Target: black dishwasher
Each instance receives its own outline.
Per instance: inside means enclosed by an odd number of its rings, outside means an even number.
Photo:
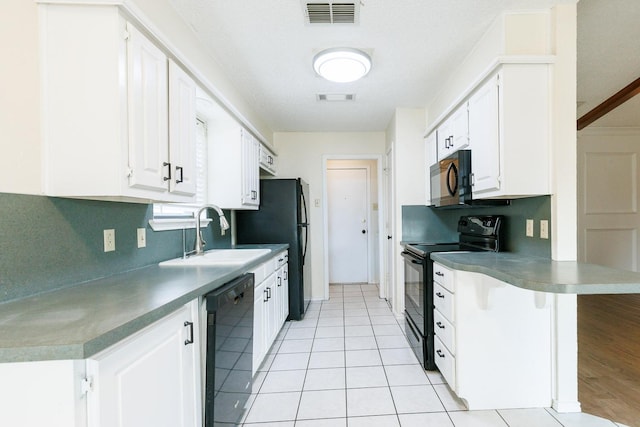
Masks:
[[[254,274],[248,273],[233,280],[205,296],[207,316],[206,372],[205,377],[205,427],[240,423],[244,413],[246,404],[251,394],[252,387],[253,328],[254,294]]]

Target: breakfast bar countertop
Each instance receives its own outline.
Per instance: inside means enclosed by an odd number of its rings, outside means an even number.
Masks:
[[[505,252],[440,252],[431,254],[431,259],[451,269],[481,273],[518,287],[534,291],[564,294],[625,294],[640,293],[640,273],[573,261],[556,261],[544,258],[527,256]]]

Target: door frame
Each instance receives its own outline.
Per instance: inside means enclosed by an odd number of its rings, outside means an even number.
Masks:
[[[378,197],[378,219],[377,223],[378,237],[377,247],[378,251],[377,258],[379,282],[383,280],[385,274],[383,253],[384,217],[380,212],[384,212],[386,205],[383,196],[382,186],[380,182],[383,170],[382,164],[383,160],[383,155],[379,154],[343,154],[339,155],[335,154],[326,154],[322,156],[322,191],[324,204],[323,209],[323,247],[324,259],[323,263],[324,277],[324,300],[328,299],[329,295],[329,268],[328,245],[328,209],[327,178],[327,169],[329,160],[375,160],[376,164],[378,185],[377,193]],[[369,262],[373,261],[371,249],[369,251]],[[369,236],[369,245],[375,241]],[[369,221],[369,230],[372,230],[372,225]],[[367,185],[370,186],[370,173]],[[380,294],[382,294],[382,287],[379,286]],[[370,215],[370,207],[367,214]]]

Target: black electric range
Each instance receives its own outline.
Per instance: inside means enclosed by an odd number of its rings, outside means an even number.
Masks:
[[[414,352],[426,370],[436,370],[434,357],[433,282],[433,262],[430,258],[430,254],[436,252],[469,251],[500,251],[502,247],[502,237],[501,228],[504,220],[502,216],[494,215],[486,216],[462,216],[458,222],[459,242],[441,242],[433,243],[423,242],[405,245],[405,249],[401,254],[404,259],[405,280],[405,331]]]

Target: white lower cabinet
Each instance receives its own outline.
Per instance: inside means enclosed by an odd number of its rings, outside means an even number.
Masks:
[[[552,348],[551,325],[552,315],[549,295],[519,288],[482,274],[449,269],[436,263],[434,267],[434,280],[435,362],[450,387],[466,404],[469,410],[547,407],[552,405]]]
[[[95,357],[88,366],[89,372],[93,371],[96,405],[95,418],[98,426],[143,427],[201,426],[201,393],[199,349],[198,304],[194,301]]]
[[[254,326],[253,357],[253,374],[257,371],[280,331],[288,314],[288,289],[287,266],[286,262],[288,256],[286,251],[278,254],[273,258],[252,270],[255,276]]]
[[[0,363],[0,401],[2,405],[0,412],[0,425],[20,427],[201,427],[202,419],[198,312],[198,301],[193,301],[142,330],[89,359],[83,360],[60,360],[36,362]]]

